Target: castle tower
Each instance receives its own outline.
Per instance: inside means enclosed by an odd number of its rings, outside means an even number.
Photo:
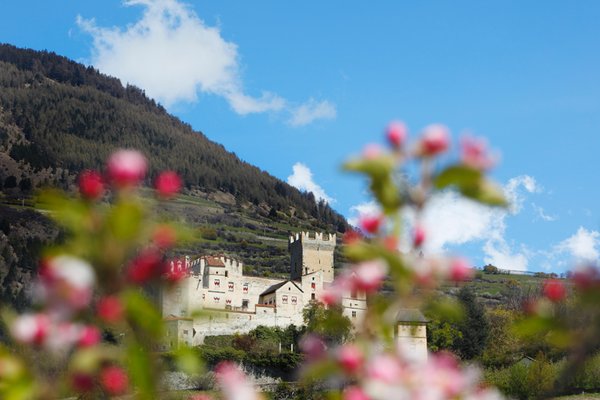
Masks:
[[[291,280],[299,280],[302,276],[316,272],[321,270],[323,277],[323,282],[332,282],[334,277],[334,252],[336,244],[336,234],[331,234],[302,232],[290,237],[289,242],[289,248],[291,259]]]

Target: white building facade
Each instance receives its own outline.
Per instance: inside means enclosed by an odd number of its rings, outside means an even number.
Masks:
[[[246,333],[261,325],[284,328],[290,325],[303,326],[303,310],[311,301],[319,299],[322,292],[332,283],[334,276],[334,252],[336,245],[336,235],[332,234],[301,232],[289,238],[288,246],[290,253],[290,280],[244,276],[242,262],[223,255],[217,256],[203,256],[196,259],[187,258],[171,262],[170,268],[174,271],[186,271],[186,276],[176,286],[159,294],[159,305],[167,326],[167,337],[163,351],[185,344],[194,346],[203,343],[205,337],[238,333]],[[343,313],[354,323],[361,321],[366,311],[366,297],[360,293],[350,293],[343,300]]]

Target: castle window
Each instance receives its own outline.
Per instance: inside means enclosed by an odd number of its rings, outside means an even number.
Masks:
[[[356,318],[357,314],[356,311],[352,311],[352,318]]]
[[[292,296],[291,299],[291,303],[293,304],[297,304],[297,298],[296,296]]]
[[[311,287],[314,291],[316,287],[316,283],[312,282],[311,285]]]
[[[230,292],[234,291],[234,282],[229,282],[228,285],[228,289]]]
[[[315,293],[311,293],[311,300],[315,300],[316,298],[316,297]]]
[[[248,287],[248,283],[244,283],[243,287],[243,291],[244,293],[248,293],[249,288]]]
[[[243,309],[247,309],[249,304],[249,300],[245,299],[243,300],[242,301],[242,307]]]
[[[287,295],[283,295],[282,298],[282,304],[287,304],[288,302],[288,297]]]
[[[214,286],[219,287],[220,287],[220,279],[214,279]]]
[[[225,277],[228,277],[228,271],[225,271]]]
[[[186,335],[188,335],[188,330],[183,330],[183,334]]]

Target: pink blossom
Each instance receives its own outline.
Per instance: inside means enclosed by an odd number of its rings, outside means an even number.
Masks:
[[[371,293],[377,290],[381,285],[387,274],[388,269],[386,263],[380,260],[375,260],[362,263],[355,266],[353,270],[353,281],[354,289],[366,292],[367,293]]]
[[[225,361],[218,364],[215,370],[217,382],[218,382],[226,400],[259,400],[260,398],[254,388],[247,379],[245,375],[237,365],[229,361]]]
[[[396,383],[402,377],[403,369],[398,359],[392,355],[386,354],[379,354],[369,361],[367,367],[367,376],[369,379],[378,380],[388,384]]]
[[[50,331],[44,346],[49,350],[56,353],[63,353],[71,350],[80,339],[82,329],[81,325],[66,321],[64,322],[58,322],[50,325]]]
[[[577,288],[584,291],[597,287],[600,283],[600,273],[596,267],[590,266],[586,266],[575,271],[572,275],[572,280]]]
[[[401,148],[404,144],[406,140],[407,136],[407,129],[404,123],[395,121],[389,124],[386,130],[386,138],[393,148],[397,149]]]
[[[421,247],[426,237],[425,229],[420,225],[417,225],[414,230],[413,235],[413,247],[417,248]]]
[[[461,137],[461,159],[464,164],[476,169],[485,170],[490,168],[494,165],[495,161],[488,151],[487,146],[487,142],[482,138],[476,138],[468,136]]]
[[[319,336],[315,334],[310,333],[304,336],[303,336],[299,344],[301,350],[306,356],[309,361],[313,360],[312,361],[320,359],[325,355],[326,347],[324,342]]]
[[[120,321],[124,316],[124,308],[119,298],[115,296],[108,296],[100,299],[97,304],[97,314],[100,319],[107,323],[116,323]]]
[[[95,274],[93,269],[90,264],[79,258],[68,255],[61,255],[45,260],[40,268],[40,283],[37,288],[36,293],[41,302],[46,302],[61,312],[69,311],[69,309],[80,310],[88,306],[91,300],[95,281]]]
[[[111,155],[107,164],[107,173],[110,180],[116,187],[120,188],[134,186],[140,183],[140,181],[144,179],[147,168],[147,160],[140,152],[133,150],[118,150]]]
[[[79,346],[84,347],[90,347],[95,345],[99,343],[101,339],[101,334],[98,328],[94,326],[89,325],[82,328],[78,342]]]
[[[171,198],[181,190],[182,184],[181,179],[176,172],[172,171],[163,171],[157,178],[155,182],[155,187],[160,197],[167,198]]]
[[[383,222],[383,216],[379,215],[365,215],[361,217],[359,223],[360,226],[363,231],[372,234],[374,234],[378,232]]]
[[[50,328],[50,320],[48,316],[44,314],[22,314],[14,320],[10,327],[11,334],[15,340],[21,343],[27,344],[42,345],[47,338]]]
[[[362,239],[362,235],[357,231],[353,229],[348,229],[344,234],[342,239],[344,244],[347,245],[351,245],[358,242]]]
[[[357,386],[350,386],[344,390],[342,399],[345,400],[368,400],[372,399],[363,391],[363,389]]]
[[[352,374],[357,372],[361,367],[363,363],[364,359],[363,353],[361,349],[357,346],[351,343],[343,345],[337,349],[337,359],[342,368],[348,373]]]
[[[450,266],[450,279],[455,282],[459,282],[464,281],[468,279],[472,276],[473,271],[468,261],[462,258],[456,258],[451,261]]]
[[[420,147],[419,151],[420,155],[428,157],[434,156],[446,151],[448,148],[450,143],[449,132],[446,126],[433,124],[425,128],[425,129],[420,140]]]
[[[563,300],[566,296],[566,289],[563,283],[556,279],[548,279],[543,284],[543,292],[546,297],[553,302],[558,302]]]
[[[89,170],[85,170],[80,174],[78,184],[79,182],[79,190],[82,196],[87,199],[93,200],[97,199],[102,196],[105,189],[102,177],[97,171]]]
[[[383,150],[381,146],[377,144],[373,143],[366,145],[364,149],[363,150],[363,157],[368,160],[372,160],[377,158],[381,156],[383,154]]]
[[[100,381],[103,387],[109,395],[117,395],[122,394],[126,391],[129,384],[129,380],[127,375],[125,371],[120,367],[116,366],[110,366],[103,368],[100,374]]]
[[[150,248],[142,251],[137,256],[130,264],[127,271],[127,275],[130,281],[136,283],[141,284],[153,279],[159,278],[165,271],[165,266],[162,255],[155,249]]]

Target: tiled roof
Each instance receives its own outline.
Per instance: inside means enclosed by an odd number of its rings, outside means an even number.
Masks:
[[[206,257],[202,257],[205,259],[207,266],[216,267],[225,267],[225,266],[223,262],[220,258],[211,256],[204,256]]]

